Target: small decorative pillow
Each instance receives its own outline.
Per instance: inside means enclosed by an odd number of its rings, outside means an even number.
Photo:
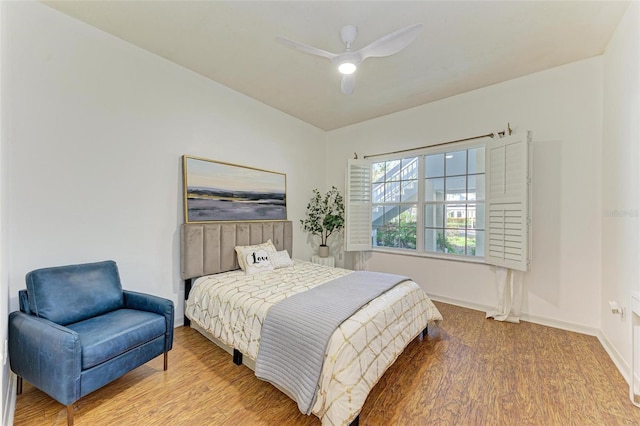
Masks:
[[[252,264],[261,263],[265,262],[264,257],[266,257],[269,264],[271,258],[277,251],[270,239],[267,242],[260,244],[248,246],[236,246],[235,250],[237,254],[237,258],[240,268],[246,272],[247,272],[247,264],[246,260],[249,259]],[[263,252],[265,253],[258,253]]]
[[[294,263],[292,259],[291,259],[287,250],[281,250],[283,251],[278,251],[273,255],[271,257],[271,262],[275,269],[293,266]]]
[[[267,250],[263,248],[253,250],[243,251],[244,262],[245,266],[245,271],[246,275],[249,275],[266,271],[270,271],[274,269],[274,267],[271,262],[270,254]]]

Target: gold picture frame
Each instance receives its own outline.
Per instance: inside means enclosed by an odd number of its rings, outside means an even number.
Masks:
[[[183,183],[185,223],[236,221],[256,221],[287,220],[286,189],[286,174],[229,163],[222,162],[191,156],[183,155]]]

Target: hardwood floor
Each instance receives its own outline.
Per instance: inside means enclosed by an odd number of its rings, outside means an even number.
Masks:
[[[626,383],[596,338],[530,323],[512,324],[485,320],[484,313],[437,302],[444,319],[440,327],[430,327],[428,339],[414,340],[372,390],[360,415],[360,425],[640,425],[640,410],[630,403]],[[175,330],[174,348],[169,355],[169,370],[164,373],[161,356],[75,403],[75,425],[320,425],[318,418],[301,414],[295,403],[269,384],[258,380],[247,367],[234,365],[230,356],[192,329],[181,327]],[[14,425],[66,425],[66,408],[25,382],[23,393],[17,397]]]

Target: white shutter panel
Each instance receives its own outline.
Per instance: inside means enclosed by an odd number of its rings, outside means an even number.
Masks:
[[[371,250],[371,165],[369,161],[351,159],[347,162],[346,185],[346,200],[345,211],[346,215],[345,234],[345,251],[356,251]]]
[[[522,134],[508,136],[490,141],[487,145],[486,157],[487,173],[486,215],[485,262],[494,265],[522,271],[527,271],[529,267],[529,232],[530,228],[529,209],[529,145],[531,136],[530,131]]]

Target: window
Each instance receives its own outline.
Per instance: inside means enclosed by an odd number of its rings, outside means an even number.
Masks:
[[[360,251],[374,248],[417,254],[482,259],[487,263],[519,270],[527,270],[529,262],[529,190],[529,160],[530,132],[493,139],[489,137],[476,142],[412,151],[408,156],[369,160],[349,160],[347,176],[345,246],[346,251]]]
[[[484,233],[485,150],[484,145],[478,147],[375,162],[371,164],[372,234],[372,246],[415,250],[419,252],[451,254],[467,256],[483,256]],[[423,245],[418,249],[418,229],[424,229]],[[419,180],[419,169],[424,169],[424,181]],[[419,205],[424,216],[418,218]],[[425,226],[417,227],[420,222]]]
[[[372,210],[372,246],[416,249],[417,218],[418,202],[418,157],[410,157],[405,159],[377,162],[373,163],[371,172],[372,180],[371,186]]]
[[[443,253],[482,257],[484,253],[484,226],[485,160],[485,146],[424,155],[425,168],[424,225],[424,252]]]

